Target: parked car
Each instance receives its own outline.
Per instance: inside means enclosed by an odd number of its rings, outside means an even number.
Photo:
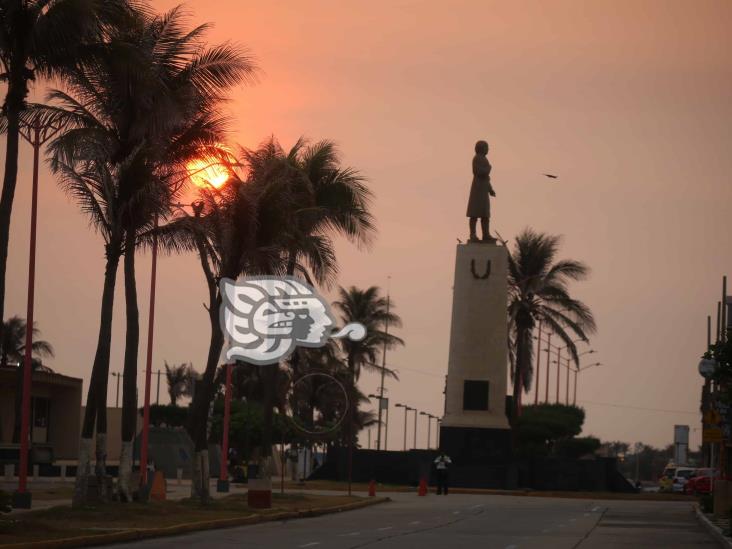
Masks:
[[[671,487],[671,491],[675,493],[684,493],[684,487],[689,479],[694,475],[695,469],[686,467],[677,467],[674,475],[672,479]]]
[[[720,474],[718,469],[710,468],[704,468],[695,470],[694,474],[686,483],[683,490],[685,494],[712,494],[713,481],[721,478]]]

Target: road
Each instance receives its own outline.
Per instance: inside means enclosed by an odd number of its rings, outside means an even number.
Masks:
[[[340,549],[365,547],[383,549],[438,549],[487,548],[510,549],[537,548],[610,548],[625,547],[694,548],[717,547],[717,543],[697,522],[689,502],[598,501],[573,499],[453,494],[446,496],[417,497],[414,493],[389,494],[394,501],[359,510],[320,517],[201,532],[183,536],[154,539],[121,547],[169,548],[178,547],[212,549],[222,547],[281,549]]]

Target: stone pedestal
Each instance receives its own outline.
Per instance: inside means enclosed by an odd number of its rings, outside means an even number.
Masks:
[[[452,452],[463,461],[472,455],[472,461],[481,461],[506,454],[510,445],[506,412],[507,340],[507,283],[508,261],[505,247],[492,243],[477,242],[457,245],[453,298],[453,303],[445,400],[445,412],[441,427],[441,445],[448,453]]]

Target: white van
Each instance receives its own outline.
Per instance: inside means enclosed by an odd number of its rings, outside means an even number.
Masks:
[[[686,482],[693,476],[696,469],[688,467],[677,467],[673,477],[671,486],[672,492],[677,493],[683,493]]]

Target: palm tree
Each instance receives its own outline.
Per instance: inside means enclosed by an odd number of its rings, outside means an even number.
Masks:
[[[191,363],[183,363],[179,365],[170,366],[167,361],[164,363],[165,373],[171,405],[176,406],[178,399],[187,396],[193,395],[193,385],[198,376]]]
[[[26,333],[26,321],[18,316],[13,316],[3,323],[2,338],[0,341],[0,367],[7,367],[13,363],[17,365],[22,370],[25,353]],[[50,370],[42,365],[40,358],[54,356],[53,346],[48,341],[35,339],[40,334],[40,330],[34,324],[33,333],[32,352],[36,359],[32,363],[33,370],[44,370],[48,371]]]
[[[360,341],[355,341],[345,338],[340,340],[347,359],[348,368],[356,381],[364,370],[382,373],[382,367],[377,365],[377,360],[385,348],[391,349],[404,344],[402,339],[386,330],[387,324],[389,329],[402,327],[401,317],[393,311],[394,303],[391,299],[387,311],[387,299],[380,294],[380,288],[375,286],[363,289],[352,286],[347,289],[339,287],[339,298],[333,304],[340,315],[341,321],[345,324],[356,322],[363,324],[366,329],[366,337]],[[393,371],[387,368],[383,373],[391,377],[396,377]]]
[[[520,411],[520,395],[522,390],[529,391],[533,373],[533,356],[532,333],[537,321],[540,321],[562,340],[568,349],[570,358],[577,364],[578,358],[575,339],[588,340],[588,335],[596,332],[596,323],[590,310],[584,303],[571,297],[568,291],[568,282],[586,279],[590,269],[582,263],[574,260],[556,260],[561,237],[539,233],[527,228],[516,237],[515,244],[508,257],[509,271],[508,275],[509,295],[508,311],[509,329],[513,343],[511,353],[514,358],[512,366],[513,392],[513,419],[517,418]]]
[[[82,433],[82,450],[88,448],[96,417],[98,475],[104,472],[106,424],[106,375],[109,365],[109,346],[114,280],[120,258],[124,253],[124,265],[127,327],[124,368],[122,429],[122,454],[120,458],[120,490],[122,498],[129,501],[129,484],[136,417],[136,387],[139,328],[134,257],[139,233],[151,231],[158,215],[165,215],[187,179],[186,163],[202,154],[217,154],[221,137],[226,128],[226,120],[217,110],[223,90],[253,74],[254,66],[236,47],[226,45],[207,48],[202,39],[206,24],[186,31],[181,8],[175,8],[160,17],[144,11],[136,12],[127,25],[117,29],[89,62],[80,63],[64,76],[68,92],[54,90],[50,97],[62,106],[54,111],[64,113],[69,128],[51,144],[53,169],[62,175],[66,188],[81,204],[105,237],[107,252],[107,278],[98,346],[88,398]],[[76,479],[79,504],[84,498],[85,463]]]
[[[0,0],[0,79],[8,84],[2,111],[7,136],[3,185],[0,197],[0,318],[4,317],[5,278],[9,240],[10,221],[17,179],[20,119],[25,107],[30,83],[42,78],[51,78],[61,74],[75,63],[82,54],[84,47],[101,39],[108,25],[126,17],[126,1],[120,0]]]
[[[14,363],[18,368],[16,382],[14,409],[15,409],[13,435],[12,441],[16,443],[20,441],[22,406],[23,376],[25,367],[24,363],[27,325],[25,320],[17,316],[13,316],[3,323],[0,342],[0,367],[7,367]],[[36,336],[40,335],[40,330],[34,325],[32,334],[33,338],[31,349],[33,357],[31,363],[32,371],[53,371],[42,364],[41,358],[54,356],[54,351],[52,346],[48,341],[36,339]]]

